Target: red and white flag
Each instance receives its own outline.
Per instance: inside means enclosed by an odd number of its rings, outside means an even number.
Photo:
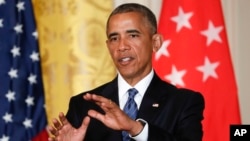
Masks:
[[[220,0],[163,0],[159,24],[159,33],[163,34],[164,42],[161,48],[154,56],[154,67],[161,78],[179,87],[185,87],[202,93],[205,99],[205,107],[203,125],[204,136],[203,137],[203,141],[228,141],[229,139],[230,124],[240,124],[240,117],[236,82],[232,65],[226,33],[226,28],[224,22]]]

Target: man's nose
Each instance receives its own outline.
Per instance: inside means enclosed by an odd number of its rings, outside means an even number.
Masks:
[[[125,40],[127,39],[121,39],[118,46],[118,51],[125,51],[129,49],[129,45],[127,41]]]

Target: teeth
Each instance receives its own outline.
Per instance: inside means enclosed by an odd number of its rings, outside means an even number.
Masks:
[[[122,61],[126,61],[130,60],[130,58],[123,58]]]

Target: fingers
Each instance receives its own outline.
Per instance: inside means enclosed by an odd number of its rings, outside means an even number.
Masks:
[[[55,137],[59,135],[59,133],[57,129],[52,126],[48,126],[47,128],[49,132],[54,136],[52,138],[52,136],[48,138],[48,141],[56,141],[56,138]]]
[[[52,122],[54,126],[57,130],[60,130],[63,126],[60,122],[59,120],[55,119],[53,119]]]
[[[89,110],[88,113],[89,116],[103,122],[105,117],[103,117],[105,116],[100,113],[94,110]]]
[[[85,117],[83,120],[81,127],[77,129],[73,127],[67,119],[65,115],[61,112],[58,117],[60,118],[56,119],[53,119],[52,122],[53,125],[52,126],[48,126],[48,128],[47,128],[49,131],[53,136],[48,139],[50,141],[61,141],[78,140],[83,140],[85,136],[88,126],[90,122],[90,117]]]
[[[90,122],[90,117],[88,116],[86,116],[83,120],[82,124],[80,128],[80,130],[84,133],[86,133],[86,131]]]
[[[52,135],[57,136],[58,134],[57,130],[53,127],[52,126],[48,126],[48,128],[47,128]]]
[[[48,129],[51,134],[55,136],[58,136],[59,132],[63,127],[64,125],[68,124],[68,121],[62,112],[60,113],[59,114],[59,120],[54,118],[52,121],[53,125],[54,126],[48,126]],[[53,140],[53,138],[50,139]]]
[[[55,141],[55,139],[50,137],[49,136],[48,141]]]
[[[92,94],[86,93],[88,94],[86,94],[82,97],[86,100],[91,101],[91,100],[97,102],[105,102],[106,101],[107,103],[108,99],[98,95]]]
[[[114,106],[118,106],[116,104],[109,99],[106,98],[98,95],[92,94],[87,93],[87,94],[84,95],[83,98],[88,101],[92,101],[96,103],[98,106],[103,107],[110,108],[114,108]]]
[[[82,126],[88,127],[88,126],[90,122],[90,117],[86,116],[83,121]]]
[[[69,123],[65,115],[61,112],[59,114],[59,119],[62,125],[65,125]]]
[[[50,137],[49,136],[48,141],[56,141],[56,138],[52,137]]]

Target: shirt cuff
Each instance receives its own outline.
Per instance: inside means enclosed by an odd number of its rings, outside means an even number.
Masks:
[[[137,141],[147,141],[148,137],[148,124],[145,120],[141,119],[136,119],[139,120],[145,123],[145,125],[143,129],[142,130],[138,135],[134,136],[129,135],[131,138]]]

